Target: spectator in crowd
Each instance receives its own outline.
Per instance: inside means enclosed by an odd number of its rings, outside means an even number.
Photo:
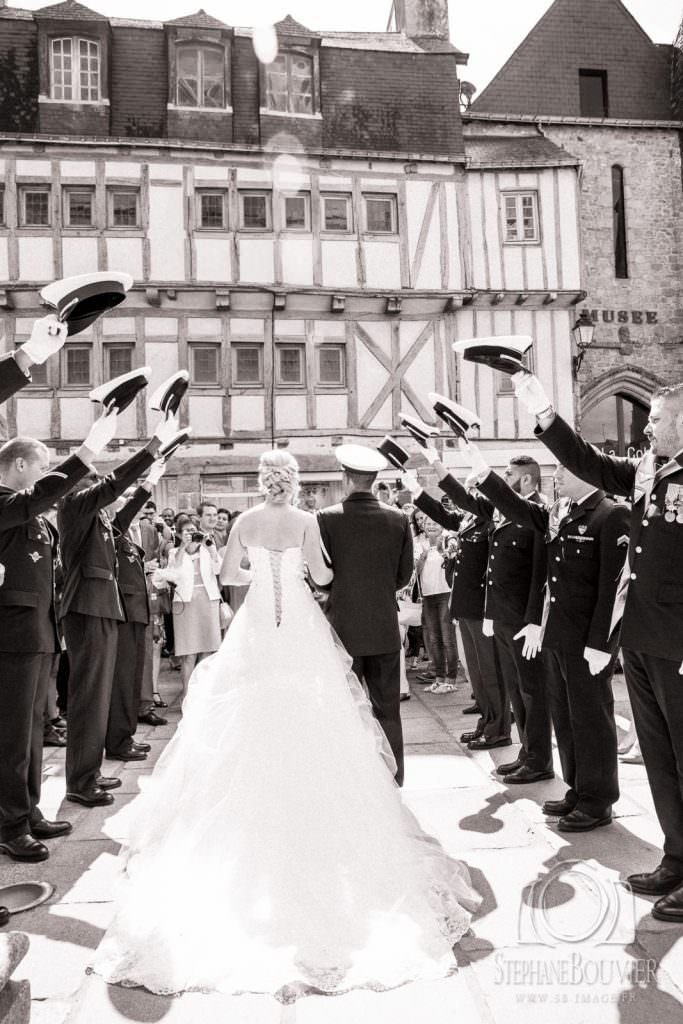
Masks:
[[[434,665],[435,681],[425,689],[428,693],[441,694],[455,691],[458,660],[455,630],[449,611],[450,586],[445,573],[444,531],[439,524],[429,520],[425,524],[424,530],[428,546],[419,553],[416,564],[416,569],[423,601],[423,626],[428,638],[428,646]]]
[[[170,550],[167,568],[157,571],[152,580],[164,580],[175,585],[172,607],[174,634],[174,653],[181,661],[182,694],[184,698],[191,674],[198,660],[219,648],[221,641],[219,610],[220,596],[217,579],[221,564],[213,538],[193,529],[190,521],[179,520],[176,524],[177,534],[175,547]],[[207,515],[201,515],[206,524]],[[214,517],[216,510],[212,505]]]
[[[213,536],[216,546],[219,551],[226,546],[229,530],[230,513],[228,509],[224,508],[217,508],[216,525],[213,531]]]

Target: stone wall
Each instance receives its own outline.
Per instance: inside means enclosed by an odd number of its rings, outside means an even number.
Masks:
[[[681,272],[683,268],[683,199],[679,137],[676,130],[562,125],[547,125],[543,131],[553,141],[581,159],[581,225],[584,284],[588,294],[584,304],[576,309],[588,308],[596,321],[594,345],[585,357],[580,379],[583,394],[589,397],[592,384],[606,372],[640,371],[649,388],[650,378],[669,384],[683,380],[683,316]],[[610,171],[615,163],[623,167],[629,277],[617,280],[614,269],[612,183]]]

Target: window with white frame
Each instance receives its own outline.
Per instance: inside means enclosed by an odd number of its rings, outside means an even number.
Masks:
[[[321,386],[345,386],[345,349],[344,345],[324,344],[317,347],[317,384]]]
[[[505,231],[505,241],[509,243],[534,243],[540,240],[538,212],[538,199],[536,191],[503,192]]]
[[[176,100],[177,106],[220,109],[226,107],[226,93],[225,50],[221,47],[212,47],[193,45],[183,45],[176,48],[176,71],[177,77]]]
[[[232,380],[233,386],[259,386],[263,385],[264,376],[263,371],[263,344],[233,343],[231,347],[232,361]]]
[[[76,37],[52,38],[50,49],[50,94],[52,99],[67,102],[98,102],[100,98],[100,44],[92,40]]]
[[[93,188],[79,187],[68,187],[63,190],[63,226],[76,228],[83,227],[93,227],[95,222],[94,210],[95,206],[95,193]]]
[[[353,228],[351,194],[322,193],[321,197],[322,209],[322,231],[349,233]]]
[[[300,192],[302,193],[291,194],[283,196],[283,226],[285,230],[296,231],[310,231],[310,193]]]
[[[365,230],[369,233],[396,234],[397,230],[397,204],[395,195],[387,194],[364,194],[365,218]]]
[[[245,230],[270,230],[272,222],[271,209],[271,193],[267,191],[248,190],[239,192],[240,210],[240,227]]]
[[[140,193],[138,188],[123,188],[111,187],[107,193],[108,215],[108,227],[123,228],[140,228]]]
[[[303,386],[305,382],[305,348],[303,344],[278,344],[276,348],[276,384],[283,386]]]
[[[192,373],[192,382],[196,385],[216,385],[220,383],[220,345],[216,344],[201,343],[190,345]]]
[[[133,361],[134,347],[132,343],[113,343],[105,345],[105,371],[108,376],[107,379],[112,379],[122,374],[130,372],[133,368]]]
[[[305,54],[294,52],[282,52],[266,69],[266,105],[268,110],[296,114],[312,114],[314,109],[313,102],[313,58]]]
[[[50,226],[51,221],[50,212],[50,201],[51,191],[49,186],[26,186],[20,188],[19,194],[20,204],[20,225],[27,227],[37,227]]]
[[[227,193],[223,190],[201,189],[196,191],[197,201],[197,227],[208,230],[223,230],[227,228],[227,211],[226,207]]]

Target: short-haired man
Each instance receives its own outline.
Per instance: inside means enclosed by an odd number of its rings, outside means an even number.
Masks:
[[[0,851],[18,861],[40,861],[48,857],[47,847],[38,839],[49,839],[71,831],[69,822],[47,822],[38,808],[41,786],[44,711],[47,687],[51,662],[59,648],[54,600],[54,569],[57,551],[57,534],[42,515],[90,471],[91,460],[113,439],[117,419],[115,413],[97,419],[79,451],[49,472],[49,450],[40,441],[25,437],[14,438],[0,448],[0,563],[6,568],[0,594]]]
[[[324,553],[334,572],[327,609],[328,618],[353,660],[353,668],[358,678],[366,682],[374,713],[390,744],[397,764],[396,782],[401,786],[403,779],[403,740],[400,713],[400,656],[401,642],[395,593],[408,584],[414,571],[413,544],[409,521],[400,511],[382,504],[372,492],[378,472],[387,465],[376,451],[355,445],[342,445],[335,453],[343,469],[343,479],[346,496],[340,504],[321,510],[318,514]]]
[[[683,383],[654,393],[645,433],[650,440],[650,450],[638,460],[607,455],[580,438],[556,412],[537,377],[526,372],[513,376],[517,397],[539,421],[535,432],[564,466],[583,480],[612,494],[628,496],[632,503],[628,555],[617,594],[611,626],[621,621],[620,640],[625,676],[639,740],[659,822],[665,836],[663,860],[654,871],[629,876],[628,881],[634,891],[660,897],[652,910],[653,916],[664,921],[683,922]]]
[[[484,629],[495,638],[500,668],[512,705],[522,747],[515,760],[498,766],[498,770],[510,784],[526,784],[553,777],[552,756],[552,732],[540,646],[546,561],[543,537],[535,531],[506,519],[489,499],[474,495],[453,477],[442,463],[436,449],[430,446],[421,452],[435,469],[441,488],[457,506],[492,524],[485,588]],[[504,472],[505,480],[513,490],[529,500],[540,504],[544,502],[539,490],[541,480],[540,467],[532,456],[520,455],[512,457]]]

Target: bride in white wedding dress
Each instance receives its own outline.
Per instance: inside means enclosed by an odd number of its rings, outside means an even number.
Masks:
[[[232,531],[221,573],[223,584],[252,583],[245,602],[236,615],[219,651],[199,664],[192,677],[180,724],[141,795],[123,811],[130,834],[115,916],[91,967],[108,981],[166,994],[187,990],[270,993],[285,1001],[307,991],[340,993],[354,987],[389,988],[414,979],[444,977],[456,968],[452,947],[469,928],[470,912],[480,903],[464,866],[450,859],[405,808],[393,778],[395,762],[350,663],[305,582],[305,567],[322,586],[333,576],[323,561],[316,518],[290,505],[298,487],[298,465],[289,454],[277,451],[262,455],[259,478],[265,503],[241,515]],[[239,569],[245,551],[253,569]]]

